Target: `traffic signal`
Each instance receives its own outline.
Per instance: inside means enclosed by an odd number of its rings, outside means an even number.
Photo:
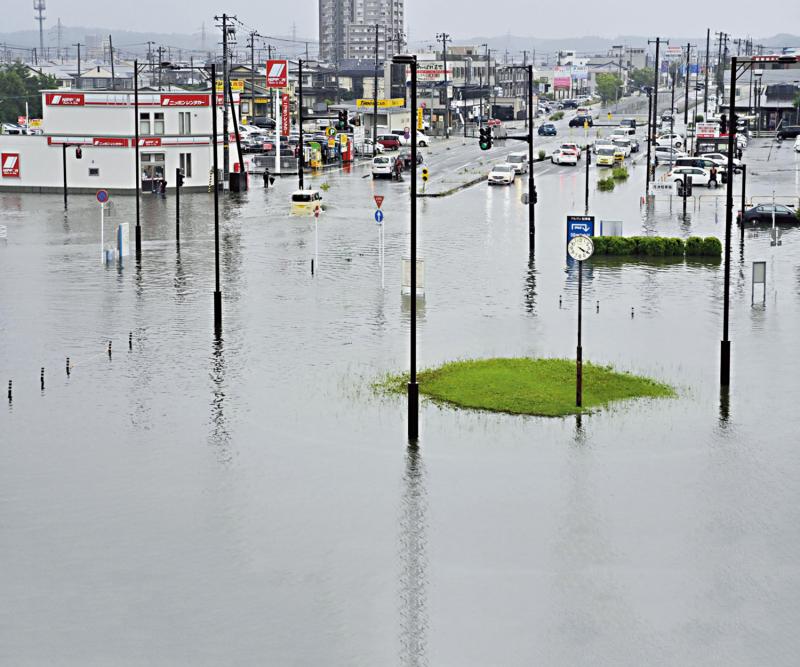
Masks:
[[[348,114],[347,110],[340,110],[338,113],[337,130],[345,130],[348,125]]]
[[[721,114],[720,119],[720,134],[723,135],[727,134],[727,115],[725,114]]]
[[[492,145],[492,131],[490,127],[481,127],[480,130],[479,145],[481,150],[487,150],[491,149]]]
[[[538,195],[537,190],[535,184],[533,187],[532,202],[534,206],[538,201]]]
[[[177,187],[182,187],[184,183],[184,176],[183,171],[179,169],[176,174]]]
[[[429,172],[427,168],[428,167],[423,167],[421,172],[422,180],[426,183],[429,177]]]
[[[82,157],[82,151],[81,147],[76,147],[75,154],[76,159],[81,159]]]

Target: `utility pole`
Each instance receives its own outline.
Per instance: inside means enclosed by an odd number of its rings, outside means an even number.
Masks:
[[[223,82],[223,171],[223,188],[228,188],[230,167],[230,153],[228,119],[228,99],[227,92],[229,87],[228,38],[229,33],[228,22],[229,19],[236,19],[236,17],[224,14],[220,17],[215,15],[215,20],[221,20],[222,33],[223,59],[223,74],[222,78]],[[212,85],[212,92],[216,93],[216,80]]]
[[[111,34],[109,34],[109,49],[111,69],[112,79],[112,90],[116,90],[116,82],[115,71],[114,56],[113,43]]]
[[[450,102],[448,92],[447,63],[447,40],[450,39],[450,35],[443,32],[436,35],[436,40],[442,42],[443,52],[444,84],[445,112],[445,137],[449,139],[450,119]]]
[[[716,81],[717,99],[720,100],[721,91],[724,85],[723,75],[724,77],[723,54],[723,37],[726,34],[722,32],[715,33],[718,43],[718,56],[715,80]]]
[[[251,88],[250,114],[251,118],[255,118],[255,49],[254,44],[255,38],[258,34],[255,30],[249,33],[249,39],[250,41],[249,46],[251,54]]]
[[[684,120],[685,129],[688,125],[689,94],[690,67],[691,49],[691,44],[687,43],[686,50],[685,89],[685,97]]]
[[[660,74],[660,47],[661,41],[659,36],[655,39],[656,46],[654,83],[652,111],[651,140],[651,145],[655,146],[656,140],[656,121],[658,114],[658,90]],[[655,174],[653,168],[653,181]],[[648,44],[652,42],[649,39]],[[667,45],[670,42],[666,41]]]
[[[707,31],[706,50],[705,67],[704,99],[704,120],[706,120],[708,101],[708,94],[709,72],[710,63],[709,59],[710,55],[710,27]]]
[[[378,107],[378,59],[379,37],[378,33],[379,29],[379,24],[375,23],[375,41],[374,64],[374,79],[373,102],[373,129],[373,141],[372,152],[373,158],[377,153],[377,129]]]
[[[76,86],[80,91],[81,87],[81,43],[77,43],[72,45],[77,47],[77,67]]]
[[[34,10],[38,13],[35,19],[39,24],[39,50],[43,58],[45,54],[44,47],[43,29],[45,18],[44,12],[46,8],[45,0],[34,0],[33,5]]]
[[[163,62],[163,52],[164,50],[162,46],[159,46],[157,50],[158,56],[158,88],[160,92],[162,89],[162,67],[161,63]]]
[[[298,190],[304,190],[304,153],[303,128],[303,59],[298,59],[298,99],[297,106],[298,118],[299,140],[298,171]]]
[[[652,119],[652,91],[649,87],[647,90],[648,98],[648,116],[647,139],[647,156],[646,183],[645,196],[649,198],[649,185],[651,177],[651,143],[652,133],[651,129]]]
[[[523,49],[523,67],[525,67],[527,72],[527,59],[528,51]],[[529,116],[528,109],[526,108],[525,119],[524,124],[524,128],[528,128]],[[531,103],[531,96],[529,95],[526,99],[526,106]],[[529,72],[531,83],[529,86],[530,90],[532,87],[532,77]],[[531,169],[532,167],[532,161],[531,163]],[[516,96],[516,90],[515,93]]]

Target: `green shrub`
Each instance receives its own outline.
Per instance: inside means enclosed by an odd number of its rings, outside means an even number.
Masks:
[[[603,237],[594,237],[595,249],[595,254],[614,256],[628,255],[654,257],[684,257],[685,245],[682,239],[665,237],[645,236],[622,237],[618,236],[605,236]]]
[[[636,254],[648,256],[664,256],[665,247],[664,240],[660,237],[637,237],[636,250],[637,250]]]
[[[612,191],[615,186],[615,182],[612,176],[607,178],[599,179],[597,183],[597,186],[600,191]]]
[[[702,240],[702,256],[718,257],[722,257],[722,245],[720,241],[717,237],[707,237]]]
[[[607,237],[607,255],[628,255],[632,254],[635,248],[635,243],[632,238],[626,237],[613,236],[611,237]]]
[[[695,117],[695,122],[704,122],[704,115],[702,114],[697,114]]]
[[[685,244],[682,239],[674,237],[664,238],[664,251],[665,256],[683,256],[685,253]]]
[[[686,256],[701,256],[703,253],[703,240],[699,237],[693,236],[686,239]]]
[[[795,212],[795,214],[798,220],[800,221],[800,207],[798,207]]]
[[[538,152],[538,157],[540,161],[543,161],[546,157],[546,152],[544,149],[540,149]]]
[[[562,111],[558,111],[554,113],[549,117],[550,122],[551,121],[556,121],[561,120],[564,116],[564,112]]]
[[[599,255],[604,255],[608,254],[608,240],[613,237],[597,236],[592,238],[594,245],[594,254]]]
[[[329,190],[330,186],[330,185],[327,181],[320,184],[320,190],[325,191],[325,192]]]
[[[612,178],[615,180],[623,181],[628,179],[629,175],[627,168],[623,166],[618,166],[613,168],[612,173]]]

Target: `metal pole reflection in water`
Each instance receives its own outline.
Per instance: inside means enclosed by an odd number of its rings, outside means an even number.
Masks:
[[[225,372],[226,368],[222,338],[218,336],[214,338],[212,349],[210,376],[212,387],[209,442],[217,449],[220,462],[227,463],[231,461],[230,445],[230,434],[228,430],[226,417],[224,412],[225,390]]]
[[[427,665],[427,632],[429,623],[427,609],[426,580],[427,558],[426,554],[427,540],[427,493],[425,485],[425,470],[418,446],[412,445],[407,447],[399,523],[399,549],[400,567],[399,590],[400,634],[400,664],[417,667]]]

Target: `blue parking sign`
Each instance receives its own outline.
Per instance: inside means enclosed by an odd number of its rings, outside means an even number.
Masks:
[[[594,216],[581,216],[575,215],[573,216],[567,216],[567,228],[566,241],[568,244],[570,240],[576,236],[584,235],[587,236],[594,236],[595,220]]]

